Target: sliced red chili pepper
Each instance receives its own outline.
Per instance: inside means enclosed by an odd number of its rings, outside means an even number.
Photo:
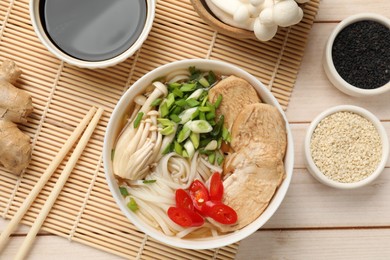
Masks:
[[[210,177],[210,186],[209,190],[210,200],[215,201],[222,201],[224,190],[223,182],[222,182],[220,173],[216,172]]]
[[[233,224],[237,222],[238,218],[237,214],[234,209],[225,204],[221,202],[208,201],[204,209],[207,215],[216,221],[222,224]]]
[[[193,227],[200,226],[204,224],[204,220],[202,216],[195,212],[187,209],[175,207],[170,207],[167,212],[168,215],[171,220],[177,224],[183,227]]]
[[[191,198],[190,196],[185,190],[181,189],[177,189],[175,194],[176,206],[180,208],[189,209],[187,210],[193,211],[194,209],[193,203]]]
[[[194,180],[190,187],[189,192],[190,192],[190,196],[193,202],[194,207],[202,213],[204,213],[203,212],[202,208],[205,203],[205,202],[209,200],[209,196],[208,191],[206,187],[202,182],[198,180]]]

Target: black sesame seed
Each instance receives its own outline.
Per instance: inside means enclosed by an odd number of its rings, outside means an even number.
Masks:
[[[345,81],[354,86],[363,89],[374,89],[382,86],[390,81],[390,29],[382,24],[375,21],[363,20],[352,24],[344,28],[336,37],[332,47],[332,56],[334,65],[338,73]]]

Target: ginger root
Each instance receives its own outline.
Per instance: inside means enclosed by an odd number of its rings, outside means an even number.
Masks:
[[[27,123],[27,117],[33,112],[32,100],[31,96],[26,92],[17,88],[13,85],[21,74],[21,71],[13,61],[9,60],[5,60],[0,67],[0,165],[4,166],[6,169],[15,174],[18,175],[30,164],[32,148],[30,142],[30,137],[19,129],[15,123]]]

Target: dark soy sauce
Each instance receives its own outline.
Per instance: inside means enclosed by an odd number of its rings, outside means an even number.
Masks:
[[[112,58],[119,55],[128,49],[138,38],[142,32],[146,19],[147,7],[146,0],[42,0],[40,3],[40,12],[41,22],[44,29],[53,43],[64,52],[75,58],[88,61],[100,61]]]

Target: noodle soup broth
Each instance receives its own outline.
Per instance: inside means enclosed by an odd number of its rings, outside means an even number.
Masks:
[[[293,163],[293,149],[290,129],[286,122],[287,142],[286,153],[283,160],[285,173],[283,181],[273,196],[269,204],[263,213],[251,223],[233,232],[220,232],[207,227],[210,223],[206,220],[206,227],[193,227],[185,228],[174,226],[178,232],[172,232],[172,227],[166,227],[164,223],[158,227],[146,217],[150,214],[161,214],[158,224],[167,220],[168,216],[160,213],[154,213],[151,209],[157,207],[152,204],[175,203],[175,192],[170,193],[163,187],[155,194],[151,194],[149,198],[135,203],[124,194],[130,191],[145,196],[145,191],[141,187],[137,192],[138,186],[143,186],[148,189],[159,182],[162,187],[165,179],[158,179],[165,174],[163,169],[161,175],[145,175],[135,176],[137,180],[131,180],[130,184],[135,185],[137,189],[131,189],[131,187],[124,191],[123,186],[130,186],[129,182],[123,181],[130,176],[119,177],[116,169],[115,156],[120,156],[117,150],[118,136],[122,134],[125,122],[124,118],[131,117],[130,113],[137,105],[138,94],[150,91],[149,95],[153,95],[153,90],[148,89],[156,78],[165,82],[166,76],[179,71],[186,71],[191,66],[203,72],[213,71],[219,80],[221,76],[227,76],[234,75],[246,80],[255,89],[262,101],[275,107],[287,123],[284,113],[276,100],[268,90],[255,78],[243,70],[224,62],[197,59],[179,61],[162,66],[150,72],[138,80],[122,97],[115,108],[109,122],[104,143],[104,166],[107,180],[114,198],[122,211],[136,227],[157,240],[172,246],[194,249],[203,249],[219,247],[234,243],[250,235],[263,225],[273,214],[283,200],[291,179]],[[181,168],[192,167],[184,163],[184,159],[172,152],[175,162],[165,162],[166,167]],[[135,157],[137,161],[129,169],[136,169],[137,174],[143,171],[138,167],[142,162],[141,157]],[[148,209],[143,215],[137,214],[138,207],[144,207]],[[133,115],[133,124],[137,119],[139,112]],[[145,127],[144,122],[138,123],[141,127]],[[186,179],[185,175],[176,177]],[[161,160],[161,155],[157,153],[157,157]],[[209,167],[211,172],[217,169]],[[191,234],[191,229],[198,230]],[[152,115],[150,121],[156,120]],[[159,142],[155,136],[149,138],[156,138],[155,142]],[[206,168],[210,165],[204,162]],[[135,174],[133,170],[128,174]],[[197,167],[202,167],[198,162]],[[187,188],[192,184],[188,183]],[[144,112],[154,114],[149,111]],[[194,156],[199,156],[196,152]],[[143,100],[139,102],[148,102]]]

